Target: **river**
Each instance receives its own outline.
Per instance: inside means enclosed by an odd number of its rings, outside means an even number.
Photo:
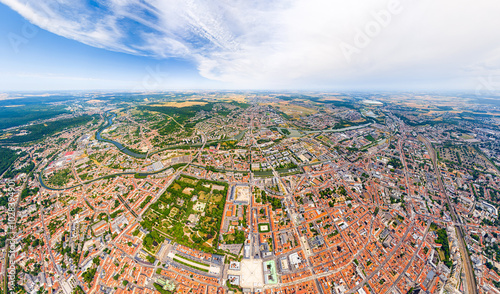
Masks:
[[[120,143],[115,141],[103,138],[102,139],[101,133],[106,129],[112,126],[113,124],[113,120],[116,116],[116,114],[113,114],[112,116],[108,118],[108,124],[101,129],[96,133],[96,140],[104,142],[111,143],[117,147],[120,151],[132,157],[144,159],[148,155],[144,154],[136,153],[128,149]]]

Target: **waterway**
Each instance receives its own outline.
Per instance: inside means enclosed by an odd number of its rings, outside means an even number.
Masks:
[[[120,143],[115,141],[103,138],[102,139],[101,133],[106,129],[112,126],[113,124],[113,120],[116,116],[116,114],[113,114],[112,116],[108,118],[108,122],[106,126],[105,126],[96,133],[96,139],[99,141],[110,143],[114,145],[122,152],[132,157],[144,159],[148,155],[144,154],[136,153],[128,149]]]
[[[39,182],[42,187],[49,190],[58,191],[62,191],[71,189],[100,180],[110,177],[125,175],[132,175],[136,174],[140,176],[147,176],[157,174],[162,172],[166,170],[172,166],[168,166],[160,170],[152,172],[122,172],[100,177],[86,182],[74,185],[70,187],[60,188],[56,188],[48,187],[44,182],[42,176],[42,172],[39,173]],[[136,153],[128,149],[118,142],[102,138],[101,135],[102,131],[112,126],[113,124],[113,119],[117,116],[114,114],[108,118],[108,122],[106,126],[105,126],[96,133],[96,138],[97,140],[114,144],[120,151],[128,155],[138,158],[146,158],[146,154],[142,154]]]
[[[48,187],[44,182],[42,176],[42,172],[39,173],[39,182],[43,188],[50,190],[57,191],[62,191],[72,189],[87,184],[108,178],[125,175],[132,175],[147,176],[157,174],[163,172],[168,169],[173,167],[172,166],[168,166],[160,170],[152,172],[121,172],[104,176],[99,177],[91,180],[68,187],[60,188],[56,188]]]
[[[136,153],[128,149],[118,142],[102,138],[101,136],[101,132],[113,125],[113,119],[117,116],[114,114],[108,118],[108,123],[101,129],[96,133],[96,139],[104,142],[111,143],[117,147],[120,151],[130,156],[138,158],[146,158],[146,154],[142,154]],[[42,173],[39,173],[39,181],[42,187],[49,190],[61,191],[74,188],[82,185],[83,184],[78,184],[71,187],[61,188],[53,188],[46,186],[42,178]],[[123,172],[121,173],[114,174],[114,176],[135,174],[135,172]],[[105,177],[101,177],[87,182],[85,183],[90,183],[104,178]],[[154,174],[152,173],[144,173],[147,174]]]

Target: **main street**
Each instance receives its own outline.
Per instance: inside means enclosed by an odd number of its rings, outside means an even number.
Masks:
[[[429,232],[431,222],[429,221],[421,241],[413,254],[410,260],[406,265],[404,269],[399,275],[392,285],[385,293],[393,293],[392,291],[396,288],[400,280],[405,277],[405,274],[410,266],[411,266],[413,262],[418,255],[418,254],[422,247]]]
[[[415,221],[415,214],[412,207],[410,202],[410,208],[411,214],[408,227],[405,232],[403,237],[400,239],[398,243],[390,253],[389,255],[378,268],[374,271],[367,277],[363,281],[359,283],[353,288],[344,293],[349,294],[353,293],[357,291],[366,283],[383,269],[385,265],[389,262],[394,255],[403,244],[407,237],[410,231],[413,229]],[[402,142],[401,139],[398,143],[398,147],[400,152],[400,157],[402,161],[404,167],[405,177],[405,183],[409,193],[409,188],[408,175],[406,163],[403,154]],[[411,263],[411,260],[407,265],[408,268]]]

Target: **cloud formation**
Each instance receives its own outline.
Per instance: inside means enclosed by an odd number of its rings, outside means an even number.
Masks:
[[[364,83],[368,85],[386,84],[399,81],[425,82],[439,80],[453,82],[471,80],[478,76],[497,75],[500,56],[500,3],[496,0],[467,1],[463,0],[400,0],[276,0],[272,1],[224,0],[96,0],[92,1],[74,0],[40,1],[32,0],[0,0],[34,24],[51,32],[92,46],[125,53],[163,58],[178,57],[194,60],[201,75],[210,79],[227,82],[244,87],[282,87],[311,85],[321,87]]]

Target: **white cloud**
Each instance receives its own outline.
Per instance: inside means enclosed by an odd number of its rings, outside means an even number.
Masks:
[[[221,0],[151,0],[146,3],[140,0],[126,0],[98,1],[100,8],[91,7],[83,1],[60,0],[51,2],[30,0],[0,0],[40,27],[60,35],[89,45],[127,53],[165,58],[180,57],[195,60],[202,76],[244,87],[333,86],[344,84],[390,84],[392,80],[404,81],[461,80],[471,82],[479,75],[497,74],[500,54],[500,3],[496,0],[439,0],[400,1],[394,0],[277,0],[273,1]],[[348,54],[342,48],[352,48]]]

